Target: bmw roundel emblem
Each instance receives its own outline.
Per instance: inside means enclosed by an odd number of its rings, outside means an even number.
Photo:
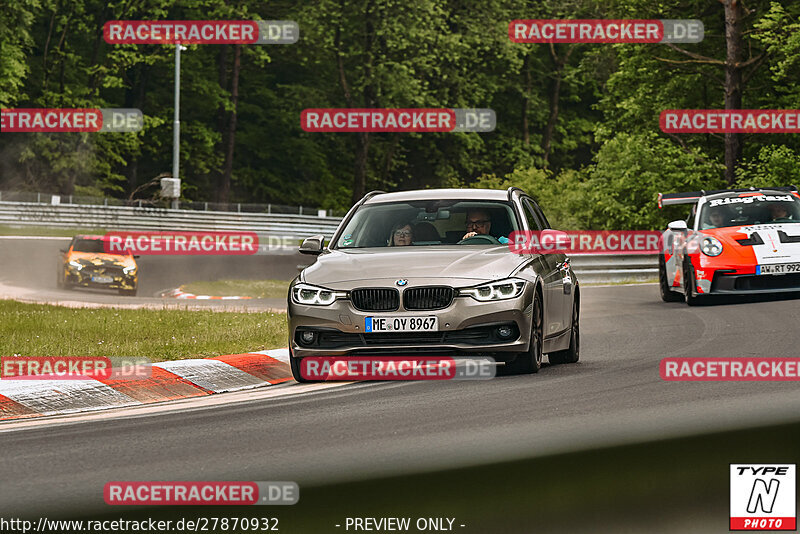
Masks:
[[[407,285],[408,281],[407,279],[400,279],[396,281],[396,285],[401,286],[401,287]]]

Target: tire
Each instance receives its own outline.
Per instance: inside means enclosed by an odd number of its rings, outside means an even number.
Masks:
[[[685,302],[690,306],[696,306],[701,304],[704,298],[694,294],[694,290],[696,283],[695,281],[694,270],[690,263],[684,263],[684,294]]]
[[[573,305],[571,324],[570,344],[568,349],[551,353],[548,356],[550,364],[558,364],[575,363],[579,361],[580,353],[580,302],[579,295],[576,291],[576,293]]]
[[[543,313],[542,298],[539,290],[537,289],[534,298],[532,316],[531,338],[528,351],[518,354],[515,359],[502,366],[497,366],[497,375],[501,376],[517,374],[529,374],[536,373],[540,370],[543,356],[542,352],[543,340]]]
[[[317,382],[312,380],[308,380],[302,377],[300,371],[300,360],[294,357],[291,353],[291,347],[290,352],[289,358],[292,375],[295,381],[299,383],[310,383]]]
[[[667,302],[679,302],[684,300],[682,295],[671,290],[667,278],[665,260],[663,254],[659,254],[659,290],[662,301]]]
[[[119,289],[119,294],[123,296],[136,296],[137,294],[137,288],[135,288],[130,290],[124,289]]]

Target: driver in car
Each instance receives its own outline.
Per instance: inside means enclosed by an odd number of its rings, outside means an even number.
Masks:
[[[771,221],[778,221],[791,219],[788,208],[784,205],[778,204],[769,204],[768,207],[769,212]]]
[[[466,214],[466,228],[467,232],[462,238],[462,240],[479,235],[490,235],[491,223],[490,215],[486,210],[480,209],[469,209]],[[497,237],[498,241],[502,244],[508,244],[509,240],[507,237]]]

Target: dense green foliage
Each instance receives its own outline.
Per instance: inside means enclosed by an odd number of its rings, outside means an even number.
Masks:
[[[146,130],[137,134],[3,134],[0,138],[0,189],[142,198],[155,192],[145,185],[171,169],[174,47],[157,45],[107,45],[101,35],[105,21],[123,19],[211,20],[215,19],[296,20],[302,35],[295,45],[255,46],[193,45],[182,55],[182,117],[181,170],[185,200],[313,205],[342,211],[365,189],[389,190],[460,185],[520,186],[533,193],[556,224],[565,228],[659,228],[676,213],[656,210],[657,192],[724,187],[724,136],[708,134],[667,135],[658,129],[659,112],[671,108],[718,109],[724,107],[726,46],[723,0],[485,0],[477,3],[454,0],[316,0],[298,3],[251,0],[146,0],[142,2],[85,0],[18,0],[0,3],[0,107],[136,107],[146,115]],[[800,4],[793,1],[748,0],[742,15],[742,108],[800,109]],[[508,21],[520,18],[624,18],[701,19],[706,27],[703,43],[680,45],[519,45],[508,40]],[[305,133],[300,127],[300,111],[313,107],[486,107],[496,110],[498,124],[493,133],[391,134]],[[744,135],[736,177],[741,185],[785,185],[799,183],[800,143],[796,134]],[[232,140],[235,147],[226,186],[226,150]],[[238,73],[238,100],[232,93]]]

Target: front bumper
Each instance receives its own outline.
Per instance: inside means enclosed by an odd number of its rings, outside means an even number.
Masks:
[[[778,275],[756,275],[756,265],[729,265],[711,264],[713,263],[704,257],[699,268],[694,261],[696,287],[697,295],[740,295],[791,292],[800,292],[800,273],[790,273]]]
[[[800,274],[795,273],[776,275],[736,274],[716,272],[710,290],[710,294],[752,294],[794,292],[800,292]]]
[[[402,308],[394,312],[366,312],[355,309],[349,300],[338,300],[330,306],[306,306],[289,302],[289,341],[292,357],[299,358],[311,356],[452,355],[492,355],[499,361],[512,360],[517,353],[527,350],[530,338],[533,291],[532,287],[527,287],[522,295],[514,299],[491,302],[479,302],[470,297],[456,297],[450,306],[444,309],[427,311],[409,311]],[[365,319],[374,316],[437,316],[439,329],[435,332],[364,333]],[[302,343],[302,331],[316,332],[314,343]],[[502,326],[511,327],[512,335],[503,340],[496,331]]]
[[[105,289],[118,289],[131,290],[136,289],[138,281],[137,273],[126,275],[123,273],[99,273],[85,268],[79,271],[75,269],[66,269],[64,279],[66,283],[72,286]],[[91,279],[96,276],[106,276],[111,278],[111,282],[96,282]]]

